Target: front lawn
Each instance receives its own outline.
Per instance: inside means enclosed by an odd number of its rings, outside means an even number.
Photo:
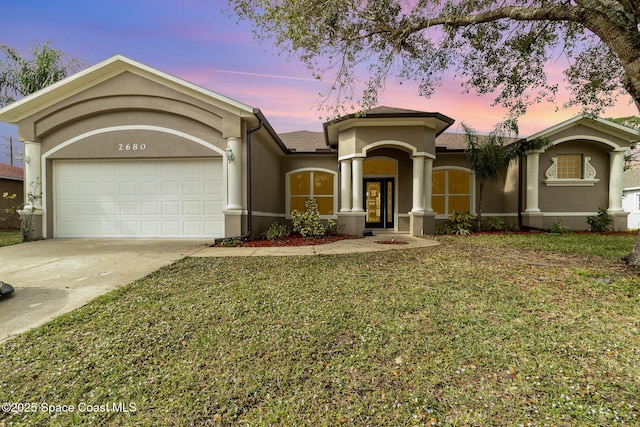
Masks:
[[[0,247],[5,246],[21,243],[22,242],[21,233],[17,230],[0,230]]]
[[[14,402],[13,412],[0,413],[0,425],[108,425],[167,426],[173,425],[392,426],[513,426],[522,425],[543,426],[638,425],[640,421],[640,278],[626,272],[616,253],[605,256],[569,254],[558,252],[594,244],[577,234],[560,248],[544,243],[557,236],[546,235],[530,248],[518,238],[506,236],[442,237],[440,246],[419,249],[333,256],[222,258],[187,258],[36,329],[0,345],[0,402]],[[624,254],[632,248],[634,236],[599,236]]]

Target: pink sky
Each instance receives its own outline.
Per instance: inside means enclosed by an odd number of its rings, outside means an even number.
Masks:
[[[53,2],[49,0],[23,0],[11,2],[4,1],[2,7],[4,19],[0,29],[0,42],[25,52],[32,41],[50,41],[53,46],[92,65],[118,53],[237,100],[256,108],[260,108],[277,132],[300,130],[321,131],[326,113],[318,111],[319,93],[329,88],[329,82],[316,82],[308,70],[298,62],[276,54],[268,43],[261,45],[254,40],[248,23],[237,23],[237,18],[223,11],[227,1],[213,2],[202,0],[105,0]],[[458,82],[449,82],[438,89],[434,97],[426,99],[419,96],[416,84],[407,83],[400,85],[389,82],[384,93],[379,97],[381,105],[443,113],[457,120],[451,130],[458,131],[461,121],[481,132],[489,132],[505,115],[500,108],[490,107],[491,97],[480,98],[472,94],[464,94]],[[521,135],[529,135],[575,115],[579,110],[557,110],[555,105],[541,104],[529,112],[520,122]],[[637,115],[638,111],[624,99],[620,99],[616,107],[605,112],[605,117]],[[15,127],[0,124],[0,162],[6,161],[4,143],[7,136],[15,137]],[[559,106],[567,97],[562,92],[557,99]]]

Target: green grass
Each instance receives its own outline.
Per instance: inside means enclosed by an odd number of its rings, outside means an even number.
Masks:
[[[5,246],[21,243],[22,241],[20,233],[18,230],[0,230],[0,247]]]
[[[574,233],[552,234],[547,233],[507,234],[494,234],[472,235],[468,237],[472,242],[475,238],[484,244],[502,247],[514,247],[519,249],[552,251],[566,253],[602,256],[621,259],[630,252],[638,235],[635,231],[622,234]],[[444,236],[438,236],[440,240],[447,238]]]
[[[558,246],[557,236],[535,237],[540,244],[509,236],[442,237],[440,247],[338,256],[223,258],[188,258],[102,297],[84,307],[0,345],[3,373],[0,377],[0,402],[33,403],[37,412],[0,413],[0,425],[163,425],[332,426],[336,425],[543,426],[637,425],[640,421],[640,279],[626,272],[613,250],[609,256],[568,254],[546,248]],[[45,412],[43,405],[135,405],[135,412]],[[634,243],[617,236],[599,236],[599,243],[608,241],[626,253]],[[592,247],[588,239],[576,235],[564,245]]]

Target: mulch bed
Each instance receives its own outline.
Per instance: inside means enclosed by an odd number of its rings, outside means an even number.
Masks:
[[[297,246],[321,245],[347,239],[352,239],[363,238],[360,236],[356,236],[343,234],[323,236],[323,237],[310,238],[304,237],[296,233],[284,237],[278,240],[273,241],[265,239],[261,240],[253,240],[239,243],[236,247],[274,247]],[[216,244],[212,247],[223,247],[224,245],[220,244]]]

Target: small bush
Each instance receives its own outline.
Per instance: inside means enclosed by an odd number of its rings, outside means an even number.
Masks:
[[[553,223],[549,229],[550,234],[551,233],[558,234],[562,234],[568,232],[569,230],[567,227],[563,226],[561,221],[558,220]]]
[[[481,227],[483,231],[505,231],[507,226],[503,218],[499,217],[482,217]]]
[[[454,211],[448,218],[448,221],[440,226],[436,230],[436,234],[445,234],[468,235],[473,228],[473,224],[475,216],[469,212],[462,213],[458,211]]]
[[[288,235],[290,233],[289,229],[286,224],[282,224],[276,221],[270,225],[270,226],[263,234],[264,238],[270,241],[277,241]]]
[[[319,237],[325,235],[325,228],[321,221],[317,203],[314,199],[310,198],[305,203],[306,210],[302,212],[295,210],[292,212],[293,228],[293,232],[299,232],[304,237]]]
[[[339,225],[336,220],[331,219],[327,219],[327,224],[325,228],[325,234],[332,235],[336,235],[341,234],[344,228],[344,225]]]
[[[589,226],[591,232],[605,232],[612,231],[612,225],[611,227],[612,219],[608,213],[605,208],[599,206],[597,216],[588,216],[586,220]]]

